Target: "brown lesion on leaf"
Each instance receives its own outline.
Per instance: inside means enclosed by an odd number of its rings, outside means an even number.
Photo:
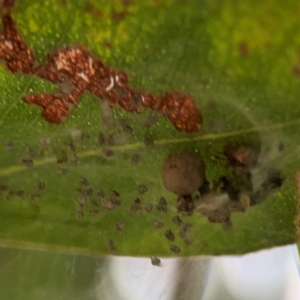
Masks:
[[[136,90],[131,87],[129,83],[128,76],[124,71],[113,69],[106,65],[92,54],[89,50],[79,45],[68,46],[64,48],[54,50],[47,54],[47,62],[37,65],[34,53],[25,42],[20,35],[10,14],[11,2],[6,0],[2,5],[3,9],[3,30],[0,34],[0,58],[5,62],[8,69],[12,72],[21,72],[28,75],[35,75],[58,85],[71,87],[66,91],[62,89],[57,93],[48,93],[27,95],[23,97],[25,103],[36,105],[42,107],[42,116],[50,123],[62,123],[69,115],[72,108],[78,105],[79,100],[85,92],[89,92],[104,100],[108,100],[111,107],[119,106],[127,111],[140,114],[146,108],[158,111],[170,120],[175,127],[181,131],[192,132],[197,132],[202,121],[202,116],[200,111],[196,106],[194,101],[190,95],[186,93],[169,93],[159,96],[146,92]]]

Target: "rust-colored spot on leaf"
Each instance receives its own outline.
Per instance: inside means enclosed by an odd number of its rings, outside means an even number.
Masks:
[[[62,123],[68,116],[71,108],[77,105],[82,95],[87,91],[92,93],[102,99],[107,99],[111,108],[117,105],[130,112],[141,113],[145,107],[158,111],[168,118],[178,131],[197,132],[202,121],[202,116],[200,111],[196,106],[191,96],[186,93],[167,93],[162,96],[157,96],[149,93],[136,90],[130,87],[127,74],[123,71],[110,68],[94,56],[90,51],[79,45],[65,47],[61,49],[57,49],[47,54],[47,61],[36,66],[35,56],[33,50],[29,48],[16,29],[15,24],[9,12],[2,17],[3,25],[3,30],[0,34],[0,59],[5,61],[8,69],[14,73],[20,71],[28,75],[35,75],[54,83],[59,84],[63,84],[70,87],[70,91],[66,93],[49,94],[49,93],[42,94],[28,95],[22,98],[26,103],[40,106],[42,109],[42,116],[50,123]],[[127,14],[126,9],[120,13],[115,14],[112,18],[117,19],[123,18]],[[13,2],[6,0],[3,5],[8,5]]]

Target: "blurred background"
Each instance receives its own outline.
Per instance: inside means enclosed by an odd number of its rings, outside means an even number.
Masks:
[[[0,249],[0,300],[46,300],[50,299],[73,300],[106,300],[178,300],[213,300],[217,299],[232,300],[300,300],[299,259],[297,245],[290,245],[240,256],[232,257],[198,257],[183,259],[171,259],[161,258],[159,266],[153,265],[150,258],[114,257],[96,258],[26,250]]]

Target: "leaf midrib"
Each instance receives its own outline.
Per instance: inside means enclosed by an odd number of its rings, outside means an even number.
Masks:
[[[268,131],[280,129],[298,124],[300,124],[300,119],[296,119],[290,121],[258,127],[255,127],[228,132],[218,133],[205,134],[201,136],[170,139],[162,139],[154,141],[154,145],[164,145],[171,144],[186,143],[198,141],[211,140],[215,140],[223,138],[230,137],[243,134],[247,134],[257,132]],[[117,145],[109,147],[111,150],[118,151],[134,150],[145,147],[145,144],[142,142],[136,142],[136,143],[121,145]],[[7,176],[24,171],[29,168],[22,165],[13,165],[6,168],[0,169],[0,176]],[[51,157],[49,158],[40,159],[34,161],[34,167],[38,167],[53,163],[55,163],[57,159],[56,157]],[[102,148],[97,149],[79,152],[77,155],[80,158],[84,158],[99,155]]]

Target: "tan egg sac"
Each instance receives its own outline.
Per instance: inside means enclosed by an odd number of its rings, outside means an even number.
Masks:
[[[183,153],[176,154],[168,158],[165,162],[162,169],[162,175],[163,183],[166,189],[176,194],[181,196],[188,195],[196,191],[202,186],[205,181],[205,166],[203,161],[200,156],[194,153],[182,152]]]

